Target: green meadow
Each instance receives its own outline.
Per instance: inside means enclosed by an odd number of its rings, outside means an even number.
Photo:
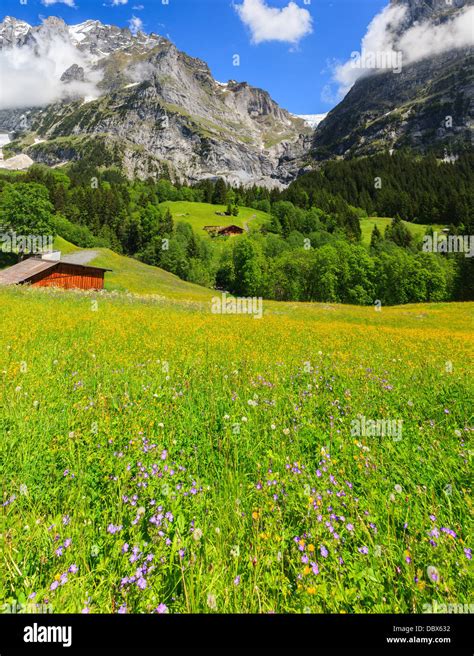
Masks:
[[[160,204],[160,208],[169,208],[175,223],[182,221],[190,224],[197,233],[201,236],[210,236],[204,229],[205,226],[217,226],[236,225],[243,228],[250,227],[258,228],[264,223],[270,220],[270,216],[266,213],[252,208],[240,207],[238,216],[219,216],[216,212],[225,212],[228,206],[204,203],[180,201],[167,201]]]
[[[86,293],[18,288],[0,290],[1,407],[2,549],[1,604],[28,603],[60,613],[185,613],[428,612],[433,602],[467,604],[472,601],[472,474],[472,304],[414,305],[381,309],[324,304],[264,303],[264,317],[212,314],[209,292],[132,262],[103,250],[95,263],[116,269],[104,293]],[[137,296],[140,275],[147,295]]]

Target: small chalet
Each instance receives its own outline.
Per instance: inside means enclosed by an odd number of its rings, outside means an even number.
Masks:
[[[83,265],[59,259],[61,254],[56,252],[43,255],[42,257],[30,257],[4,270],[0,270],[0,286],[22,284],[27,284],[40,287],[59,287],[65,289],[100,290],[104,288],[105,273],[111,270]]]
[[[204,229],[212,236],[229,236],[240,235],[244,233],[244,229],[238,226],[234,225],[228,226],[205,226]]]

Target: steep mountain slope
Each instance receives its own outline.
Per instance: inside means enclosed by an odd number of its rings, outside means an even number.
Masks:
[[[391,0],[392,8],[406,9],[403,18],[396,25],[388,25],[387,30],[393,34],[393,48],[403,54],[402,72],[395,73],[391,70],[369,71],[356,82],[347,95],[319,127],[314,140],[314,154],[317,159],[339,156],[358,156],[406,146],[423,153],[434,148],[441,152],[446,149],[450,152],[457,152],[473,141],[474,60],[472,47],[457,47],[457,43],[445,50],[442,43],[436,43],[436,35],[448,35],[449,26],[474,4],[472,0]],[[466,15],[466,24],[470,18]]]
[[[293,116],[274,102],[266,91],[233,81],[224,84],[215,81],[206,63],[182,53],[169,41],[157,35],[131,34],[129,30],[103,25],[97,20],[69,27],[60,19],[48,17],[41,26],[32,28],[12,18],[6,18],[0,25],[0,48],[13,53],[26,48],[37,58],[49,56],[58,42],[69,54],[68,66],[61,72],[58,99],[43,107],[6,107],[0,111],[0,130],[13,131],[21,138],[12,148],[24,149],[35,160],[53,165],[80,158],[92,151],[106,163],[122,163],[127,173],[143,177],[160,174],[165,170],[175,179],[188,182],[219,175],[234,183],[258,183],[276,185],[288,182],[297,175],[311,144],[312,130],[303,119]],[[28,136],[33,134],[44,142],[33,144]]]

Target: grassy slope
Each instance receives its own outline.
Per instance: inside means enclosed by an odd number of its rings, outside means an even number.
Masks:
[[[388,218],[371,217],[366,219],[361,219],[362,241],[366,245],[370,244],[371,236],[374,227],[376,224],[383,236],[387,226],[390,224],[392,219]],[[428,226],[415,224],[407,222],[404,222],[414,237],[415,236],[423,237],[428,229]],[[433,230],[436,230],[440,231],[444,226],[433,225]]]
[[[106,289],[112,291],[127,291],[137,294],[155,294],[177,299],[204,300],[213,296],[215,292],[205,288],[182,280],[176,276],[159,268],[147,265],[133,259],[119,255],[107,249],[94,249],[99,252],[99,256],[90,262],[90,265],[112,269],[112,272],[106,273]]]
[[[160,295],[176,299],[188,299],[194,301],[205,300],[213,296],[213,291],[205,288],[182,280],[176,276],[157,267],[149,266],[131,258],[117,254],[105,248],[87,249],[97,251],[99,256],[89,262],[91,266],[103,267],[113,271],[106,273],[105,284],[106,290],[113,291],[130,292],[134,294],[145,294]],[[61,251],[63,255],[68,255],[82,250],[58,236],[55,240],[55,248]]]
[[[269,215],[264,212],[250,208],[239,207],[239,217],[217,216],[215,212],[226,212],[226,206],[180,201],[174,202],[168,201],[161,204],[160,207],[169,207],[175,222],[181,221],[191,224],[195,231],[202,236],[208,236],[207,232],[202,229],[208,225],[213,226],[236,225],[244,228],[246,224],[257,227],[270,219]]]

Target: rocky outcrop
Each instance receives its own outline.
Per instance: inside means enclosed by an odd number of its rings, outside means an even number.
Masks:
[[[405,147],[424,153],[434,150],[441,153],[445,150],[455,153],[474,144],[474,76],[473,48],[456,48],[403,65],[401,72],[396,74],[391,71],[377,72],[360,78],[339,105],[331,111],[316,133],[314,140],[314,156],[319,160],[335,157],[353,157]],[[406,8],[405,17],[399,29],[400,39],[411,26],[429,20],[432,26],[440,25],[455,17],[468,6],[473,4],[472,0],[453,0],[449,3],[444,0],[392,0],[392,5],[400,5]]]
[[[16,132],[17,137],[31,131],[51,145],[31,146],[27,153],[38,161],[54,161],[55,145],[60,162],[66,155],[74,159],[74,149],[64,147],[64,137],[109,138],[121,144],[124,157],[122,165],[127,175],[159,175],[161,161],[173,177],[182,182],[193,182],[210,177],[222,177],[233,184],[283,186],[292,181],[306,162],[311,145],[312,130],[303,120],[290,114],[275,103],[267,92],[243,82],[218,83],[213,77],[207,64],[180,51],[169,41],[157,35],[132,34],[126,30],[92,21],[69,27],[60,19],[48,18],[40,27],[32,28],[25,34],[24,24],[12,30],[12,18],[0,25],[0,37],[8,32],[10,37],[4,48],[16,43],[21,46],[26,38],[29,48],[40,49],[55,37],[64,40],[77,49],[79,61],[62,73],[61,82],[65,85],[96,79],[97,98],[87,98],[77,101],[77,95],[47,107],[0,111],[0,129]]]

